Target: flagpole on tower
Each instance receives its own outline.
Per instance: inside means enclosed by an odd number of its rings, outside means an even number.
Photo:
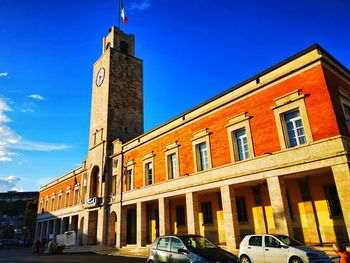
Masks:
[[[118,22],[118,27],[120,30],[120,24],[121,10],[121,0],[119,0],[119,7]]]

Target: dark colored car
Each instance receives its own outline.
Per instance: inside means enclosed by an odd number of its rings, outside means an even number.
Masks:
[[[218,247],[207,239],[199,235],[167,235],[165,236],[161,236],[156,239],[151,246],[147,263],[159,263],[163,262],[180,263],[238,263],[238,257]]]
[[[13,248],[17,248],[19,247],[19,243],[18,240],[14,239],[3,239],[1,240],[0,241],[0,248],[9,248],[7,249]]]

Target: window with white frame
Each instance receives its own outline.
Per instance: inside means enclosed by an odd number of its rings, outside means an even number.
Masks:
[[[169,179],[173,179],[177,177],[178,177],[177,161],[177,157],[175,153],[168,155],[169,172]]]
[[[250,124],[249,120],[253,117],[247,116],[247,112],[243,112],[239,114],[228,119],[228,124],[224,126],[227,128],[229,139],[230,149],[230,153],[232,162],[237,161],[248,159],[254,157],[253,144],[251,135]]]
[[[346,124],[350,132],[350,106],[347,104],[343,103],[343,109],[345,117]]]
[[[45,201],[45,211],[47,212],[48,211],[48,207],[49,199],[48,196]]]
[[[309,124],[307,112],[305,102],[305,94],[300,94],[301,90],[297,90],[275,99],[275,105],[270,108],[274,111],[279,141],[282,149],[290,148],[309,143],[313,141],[311,129]]]
[[[178,177],[179,175],[179,144],[176,142],[174,142],[166,146],[165,152],[166,168],[167,179],[173,179]]]
[[[150,185],[152,185],[154,182],[154,156],[153,152],[146,154],[143,159],[143,166],[144,184],[145,186]]]
[[[126,168],[125,179],[125,189],[126,191],[133,190],[134,170],[134,165],[133,161],[129,161]]]
[[[241,160],[248,159],[249,157],[249,150],[247,134],[245,129],[241,129],[239,130],[234,132],[235,142],[237,147],[237,151],[238,159]]]
[[[43,211],[43,200],[40,201],[39,209],[39,213],[42,213]]]
[[[70,199],[70,190],[68,190],[66,191],[65,202],[65,207],[69,207]]]
[[[211,156],[210,145],[210,133],[208,129],[204,129],[194,134],[192,141],[194,160],[195,170],[198,171],[204,171],[208,169],[212,168]]]
[[[57,209],[61,209],[62,205],[62,194],[61,192],[58,196],[58,200]]]
[[[346,90],[341,87],[338,88],[340,102],[342,107],[345,119],[345,122],[347,126],[349,133],[350,131],[350,93]]]
[[[204,142],[196,145],[197,152],[198,156],[198,170],[201,171],[207,170],[209,167],[209,160],[208,155],[207,144]]]
[[[79,196],[79,187],[76,187],[74,191],[74,205],[77,205],[78,204]]]
[[[146,185],[150,185],[153,184],[153,163],[151,162],[147,163],[146,163],[144,168],[145,170],[145,178],[146,182],[145,180]]]
[[[54,205],[55,201],[55,197],[56,196],[52,195],[51,200],[51,209],[50,207],[51,211],[54,211],[55,209]]]
[[[305,134],[302,120],[298,109],[297,109],[290,112],[284,113],[283,116],[286,131],[286,135],[288,138],[289,143],[289,147],[294,147],[306,143],[306,138]]]
[[[84,173],[83,178],[83,188],[82,192],[83,200],[85,200],[85,196],[87,192],[87,175],[88,174]]]

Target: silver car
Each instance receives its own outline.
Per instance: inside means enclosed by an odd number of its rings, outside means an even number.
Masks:
[[[157,238],[151,246],[147,263],[158,263],[162,262],[181,263],[238,263],[238,257],[218,247],[207,239],[199,235],[165,235]]]

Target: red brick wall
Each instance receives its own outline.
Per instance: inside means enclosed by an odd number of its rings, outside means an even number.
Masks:
[[[125,162],[134,158],[136,165],[135,172],[134,187],[143,187],[143,165],[142,160],[144,156],[151,151],[155,154],[154,171],[155,183],[166,180],[165,161],[164,152],[166,145],[176,141],[180,144],[179,150],[180,166],[180,175],[189,174],[194,172],[194,165],[191,139],[194,133],[207,127],[211,133],[210,137],[213,168],[231,163],[227,131],[225,127],[229,118],[246,111],[248,115],[253,117],[250,122],[255,155],[258,156],[268,152],[278,151],[281,149],[278,137],[274,114],[270,107],[274,105],[274,99],[301,88],[301,94],[306,94],[307,96],[305,100],[311,129],[314,141],[325,139],[339,134],[336,120],[323,72],[322,66],[318,65],[256,94],[192,123],[129,152],[125,156]]]
[[[346,136],[350,136],[349,132],[346,125],[346,122],[342,107],[339,96],[339,87],[341,87],[345,90],[350,93],[350,85],[341,78],[328,69],[328,68],[324,67],[324,70],[325,76],[330,92],[334,108],[334,111],[336,116],[339,129],[341,134]]]
[[[48,212],[52,211],[51,202],[52,193],[55,193],[55,209],[53,210],[57,210],[58,200],[58,194],[61,189],[62,191],[62,195],[61,208],[65,208],[66,196],[66,191],[69,186],[70,188],[70,195],[69,206],[72,206],[74,201],[74,177],[73,177],[61,182],[54,186],[40,192],[39,194],[38,213],[40,213],[40,202],[42,197],[43,199],[43,208],[45,208],[45,204],[46,196],[50,197],[49,198],[48,208]],[[76,177],[77,183],[80,183],[81,179],[81,175],[77,175]]]

